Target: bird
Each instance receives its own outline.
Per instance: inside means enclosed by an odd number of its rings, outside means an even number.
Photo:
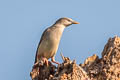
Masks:
[[[70,18],[65,17],[61,17],[63,18],[58,19],[54,24],[46,29],[45,30],[42,35],[39,43],[37,49],[35,59],[35,64],[38,64],[40,60],[44,60],[42,61],[48,65],[48,59],[52,58],[51,59],[51,61],[56,64],[60,64],[59,63],[55,61],[55,55],[58,49],[59,44],[61,39],[62,34],[65,28],[73,24],[79,24],[79,22],[75,21]]]

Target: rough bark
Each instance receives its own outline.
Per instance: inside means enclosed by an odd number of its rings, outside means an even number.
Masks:
[[[32,79],[33,80],[120,80],[120,38],[116,36],[114,38],[110,38],[105,46],[103,51],[102,54],[102,58],[100,58],[95,54],[92,56],[87,58],[83,64],[81,64],[77,65],[74,59],[72,62],[68,57],[66,57],[62,56],[63,60],[63,63],[58,65],[57,67],[50,62],[48,66],[43,63],[42,61],[38,64],[34,66],[33,67],[32,71],[31,71],[30,75]]]
[[[114,38],[110,38],[105,46],[103,51],[102,54],[102,58],[98,58],[98,56],[94,54],[94,55],[90,57],[85,60],[84,64],[80,64],[80,66],[84,68],[84,70],[88,73],[88,77],[89,76],[91,80],[120,80],[120,38],[116,36]]]

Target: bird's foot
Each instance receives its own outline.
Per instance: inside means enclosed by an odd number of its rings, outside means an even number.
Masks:
[[[59,64],[59,62],[53,61],[52,60],[53,63],[58,64]]]
[[[56,62],[54,57],[52,57],[51,60],[53,63],[58,64],[60,63]]]
[[[39,62],[37,62],[32,66],[35,67],[39,66]]]
[[[42,59],[43,63],[45,63],[48,67],[48,59],[43,57]]]
[[[41,60],[38,60],[34,65],[34,67],[45,64],[48,66],[49,63],[48,62],[47,58],[43,58],[45,57],[41,58]]]

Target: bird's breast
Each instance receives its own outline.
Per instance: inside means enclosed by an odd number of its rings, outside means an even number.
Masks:
[[[48,44],[52,47],[52,46],[56,46],[54,47],[58,46],[61,38],[62,34],[63,31],[59,30],[53,30],[49,35],[48,39],[46,40],[48,40]]]
[[[48,33],[47,34],[45,40],[42,41],[39,48],[39,54],[44,56],[48,58],[52,57],[53,56],[54,56],[57,51],[59,45],[60,39],[62,35],[62,33],[64,29],[61,29],[57,28],[59,29],[54,29],[52,30]]]

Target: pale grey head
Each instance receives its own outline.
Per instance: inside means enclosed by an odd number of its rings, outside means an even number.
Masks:
[[[73,24],[81,24],[79,22],[75,21],[70,18],[62,17],[64,18],[61,18],[54,23],[57,24],[64,25],[66,27]]]

